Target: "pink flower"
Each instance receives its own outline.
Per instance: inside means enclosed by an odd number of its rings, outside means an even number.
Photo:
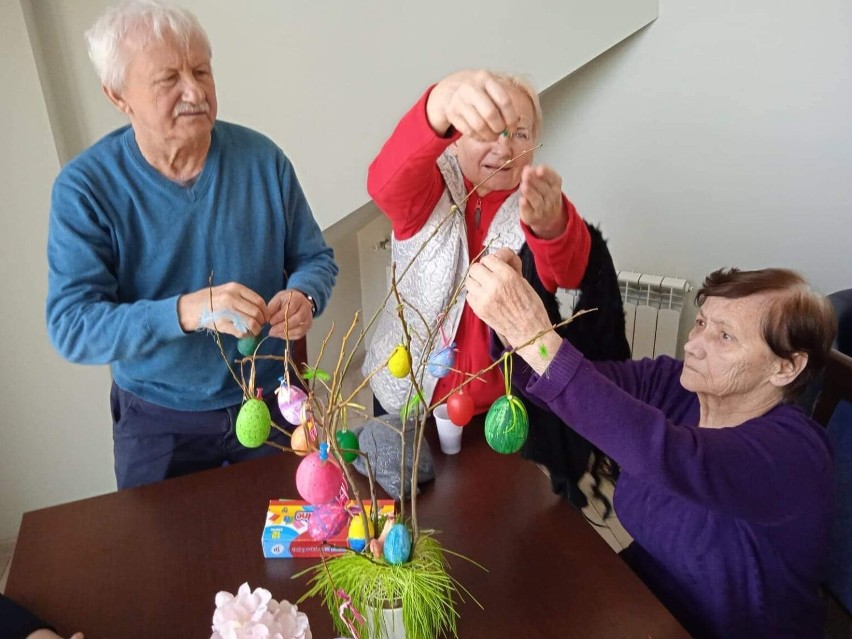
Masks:
[[[236,595],[226,592],[219,592],[215,598],[216,608],[214,612],[211,639],[312,639],[311,633],[307,616],[286,600],[276,601],[268,590],[257,588],[252,592],[248,584],[243,582]]]

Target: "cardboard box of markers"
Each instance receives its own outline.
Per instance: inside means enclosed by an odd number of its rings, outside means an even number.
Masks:
[[[263,553],[265,558],[307,558],[342,554],[352,547],[359,549],[358,540],[349,540],[349,522],[336,534],[324,540],[315,540],[308,533],[308,526],[315,507],[306,501],[281,499],[269,502],[262,538]],[[377,504],[381,515],[394,514],[394,500],[380,499]],[[365,501],[365,508],[369,514],[371,507],[369,501]],[[354,507],[357,502],[349,501],[349,508]]]

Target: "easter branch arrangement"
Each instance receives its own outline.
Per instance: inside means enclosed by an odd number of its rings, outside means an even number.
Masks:
[[[348,548],[321,557],[319,562],[296,576],[308,578],[307,590],[300,600],[320,596],[332,616],[337,633],[357,639],[374,639],[403,636],[409,639],[434,639],[439,636],[458,636],[456,604],[466,596],[481,606],[472,595],[450,575],[446,555],[461,556],[442,546],[437,533],[418,522],[417,491],[420,462],[432,410],[445,402],[452,407],[452,421],[461,427],[471,420],[475,407],[463,388],[496,366],[503,366],[507,392],[496,400],[485,418],[485,439],[494,450],[505,455],[519,451],[528,433],[527,409],[511,392],[509,354],[475,374],[468,375],[448,393],[431,401],[423,387],[427,376],[442,378],[455,368],[455,345],[445,342],[443,325],[450,310],[463,300],[464,276],[437,319],[427,318],[401,293],[399,285],[441,227],[454,216],[462,215],[464,202],[452,206],[406,267],[398,273],[396,262],[392,266],[391,285],[383,302],[362,329],[360,313],[356,313],[343,336],[339,352],[327,359],[328,344],[334,330],[333,326],[323,340],[314,365],[296,366],[287,341],[283,355],[258,355],[262,340],[250,336],[237,343],[243,358],[229,363],[214,322],[215,341],[234,379],[243,391],[244,401],[235,423],[238,440],[246,447],[269,445],[303,457],[295,474],[298,495],[312,506],[307,532],[314,540],[326,542],[348,527]],[[360,449],[358,436],[346,425],[350,414],[368,418],[399,437],[399,499],[394,513],[379,508],[373,459]],[[380,314],[386,312],[392,295],[402,339],[377,368],[367,372],[351,392],[344,392],[343,382],[363,341]],[[376,374],[386,369],[395,379],[407,381],[407,393],[398,417],[371,417],[354,399]],[[274,423],[255,383],[255,362],[260,359],[279,360],[284,368],[276,394],[282,416],[293,426],[292,431]],[[389,629],[385,609],[401,609],[402,629]],[[267,439],[273,428],[290,434],[289,448]],[[352,465],[368,478],[369,495],[362,494]],[[425,356],[412,358],[414,343]],[[547,331],[542,331],[522,346],[534,343]],[[552,328],[572,321],[579,313]],[[467,200],[480,185],[476,185],[467,195]]]

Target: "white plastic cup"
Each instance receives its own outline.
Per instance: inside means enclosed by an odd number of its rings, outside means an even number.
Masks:
[[[461,446],[463,428],[454,424],[449,418],[446,405],[442,404],[434,409],[433,414],[438,430],[441,451],[446,454],[450,455],[459,453]]]

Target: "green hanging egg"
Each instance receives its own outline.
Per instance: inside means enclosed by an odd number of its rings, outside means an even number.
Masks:
[[[353,450],[359,450],[359,444],[357,435],[351,431],[347,430],[339,431],[336,432],[336,437],[339,448]],[[342,457],[344,462],[349,463],[353,462],[357,457],[357,453],[353,452],[343,452]]]
[[[248,357],[253,355],[260,341],[260,335],[249,335],[239,339],[237,343],[237,348],[240,353],[245,356]]]
[[[242,445],[248,448],[257,448],[265,442],[271,430],[271,417],[268,407],[261,399],[249,399],[242,406],[237,417],[235,429],[237,438]]]
[[[485,418],[485,437],[490,447],[498,453],[507,454],[515,453],[523,446],[528,434],[528,417],[526,409],[521,400],[513,395],[499,397],[491,406]]]

